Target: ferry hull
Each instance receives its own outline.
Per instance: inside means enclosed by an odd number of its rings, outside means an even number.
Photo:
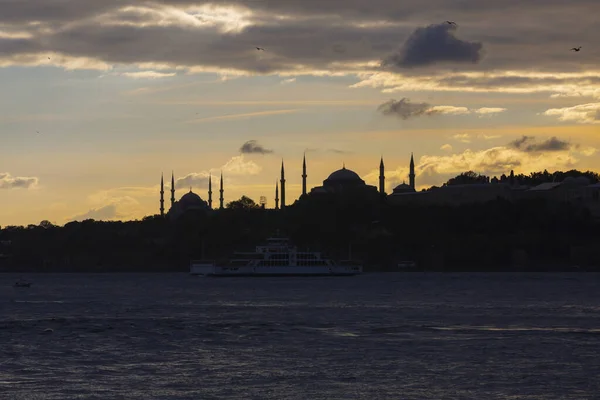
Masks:
[[[301,276],[350,276],[362,274],[362,266],[326,266],[304,267],[283,266],[279,267],[275,266],[261,267],[262,266],[253,267],[249,266],[233,267],[220,266],[198,265],[191,265],[190,270],[190,274],[197,275],[219,277],[275,277],[292,276],[296,277]]]

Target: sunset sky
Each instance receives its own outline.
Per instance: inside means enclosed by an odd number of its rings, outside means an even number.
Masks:
[[[45,219],[57,224],[84,219],[130,219],[158,213],[161,172],[168,183],[174,170],[178,198],[190,189],[206,199],[207,174],[224,174],[226,203],[245,194],[257,201],[264,195],[272,208],[281,160],[285,161],[288,204],[300,194],[302,155],[306,152],[309,187],[317,186],[343,163],[372,185],[377,183],[379,159],[385,157],[387,192],[407,178],[410,153],[414,151],[417,189],[445,182],[449,178],[470,169],[488,176],[544,170],[589,169],[600,171],[600,103],[600,0],[249,0],[208,2],[191,0],[0,0],[0,226],[36,224]]]

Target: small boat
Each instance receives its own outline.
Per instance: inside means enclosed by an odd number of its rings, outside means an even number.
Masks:
[[[14,287],[30,287],[31,285],[31,283],[29,282],[17,281],[16,283],[15,281]]]

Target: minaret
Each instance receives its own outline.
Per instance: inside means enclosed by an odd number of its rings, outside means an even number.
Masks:
[[[306,180],[307,176],[306,169],[306,162],[305,155],[304,153],[303,160],[303,165],[302,184],[302,196],[304,196],[307,194],[306,185]]]
[[[413,190],[414,188],[415,190],[415,170],[413,154],[411,151],[410,167],[409,178],[409,184]]]
[[[164,178],[162,173],[161,172],[161,177],[160,196],[160,215],[163,216],[164,216]]]
[[[383,157],[381,157],[379,170],[380,168],[379,183],[379,191],[381,196],[385,196],[385,179],[384,166]]]
[[[277,181],[276,182],[275,200],[275,209],[279,209],[279,185]]]
[[[175,187],[174,174],[172,171],[171,188],[171,207],[173,207],[175,202]]]
[[[220,183],[220,191],[219,189],[220,195],[220,207],[218,208],[223,209],[224,207],[224,199],[223,195],[224,191],[223,186],[223,175],[221,170]]]
[[[281,209],[284,209],[286,204],[285,201],[285,185],[284,168],[284,164],[282,159],[281,172],[281,177],[280,181],[281,185]]]
[[[209,173],[208,191],[208,202],[209,208],[213,209],[212,208],[212,175],[210,174]]]

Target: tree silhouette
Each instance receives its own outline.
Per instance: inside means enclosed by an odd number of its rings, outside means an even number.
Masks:
[[[226,208],[236,210],[240,209],[244,210],[251,209],[259,209],[260,207],[259,205],[255,203],[252,199],[246,196],[242,196],[240,199],[232,201],[226,204]]]

